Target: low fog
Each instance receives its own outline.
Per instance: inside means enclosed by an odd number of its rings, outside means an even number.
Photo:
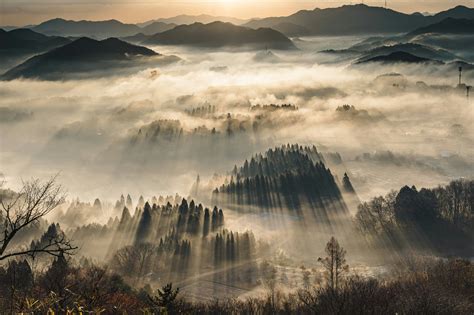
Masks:
[[[474,176],[474,155],[473,102],[467,97],[465,88],[458,88],[458,67],[454,64],[357,64],[345,54],[327,51],[346,49],[366,40],[362,37],[293,38],[299,50],[289,52],[275,51],[220,51],[169,46],[147,47],[166,56],[176,56],[176,62],[153,64],[124,70],[100,69],[100,78],[79,79],[65,74],[63,81],[17,80],[0,82],[0,187],[17,191],[31,178],[47,179],[54,176],[66,191],[66,200],[16,240],[19,247],[47,234],[67,235],[77,247],[77,261],[104,264],[137,289],[148,285],[155,289],[171,281],[188,298],[198,300],[212,296],[245,297],[264,293],[265,266],[273,267],[283,290],[290,292],[303,283],[321,281],[322,269],[318,262],[329,239],[334,235],[347,250],[352,274],[380,275],[413,252],[430,255],[470,252],[469,234],[462,234],[464,226],[441,207],[445,219],[432,226],[403,226],[405,217],[392,214],[396,198],[419,207],[418,188],[434,188],[438,202],[450,203],[441,197],[453,191],[468,191],[473,182],[461,181],[449,184],[459,189],[435,188],[463,178],[471,180]],[[432,227],[453,227],[462,226],[439,241],[440,233],[429,233]],[[467,66],[462,79],[468,84],[474,81],[474,71]],[[370,213],[381,209],[385,211],[378,221]],[[452,194],[461,200],[468,194]],[[6,196],[15,194],[11,191],[0,190]],[[449,246],[454,243],[461,244],[458,249]],[[468,205],[459,206],[468,213]]]
[[[472,176],[473,150],[472,107],[463,90],[456,89],[457,69],[445,66],[427,65],[389,66],[373,65],[355,66],[343,61],[326,62],[327,56],[317,52],[324,49],[349,47],[362,39],[349,37],[322,41],[318,38],[305,38],[300,52],[263,52],[273,58],[256,58],[261,52],[218,52],[187,49],[179,47],[149,47],[160,53],[179,56],[182,60],[172,65],[153,67],[125,76],[55,82],[22,80],[2,82],[0,86],[0,131],[2,135],[1,168],[9,187],[17,188],[23,179],[48,176],[60,172],[61,181],[68,189],[70,196],[88,200],[97,197],[114,200],[120,192],[149,196],[156,194],[187,194],[197,175],[207,180],[216,173],[223,174],[253,154],[277,145],[288,143],[315,144],[321,152],[340,152],[347,171],[352,173],[354,184],[363,199],[395,189],[404,183],[420,186],[431,186],[447,182],[452,178]],[[297,110],[252,110],[253,105],[292,104]],[[193,114],[192,110],[201,107],[212,108],[212,112]],[[379,157],[374,165],[364,154]],[[472,72],[465,72],[465,81],[473,80]],[[377,155],[387,151],[399,159]]]

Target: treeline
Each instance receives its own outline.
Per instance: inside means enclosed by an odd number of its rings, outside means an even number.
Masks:
[[[108,248],[108,253],[104,258],[109,261],[112,269],[124,277],[129,283],[157,281],[165,279],[169,281],[179,281],[194,273],[198,273],[206,269],[226,266],[230,267],[241,262],[250,263],[255,257],[255,240],[251,232],[236,233],[225,229],[225,220],[224,211],[215,207],[211,209],[183,198],[179,204],[172,205],[169,201],[164,204],[151,204],[147,200],[141,208],[136,208],[133,216],[125,205],[120,219],[109,220],[107,225],[88,225],[77,228],[71,233],[71,237],[81,243],[88,243],[98,239],[111,239]],[[118,204],[131,204],[131,199],[121,197]],[[165,197],[157,200],[166,201]]]
[[[133,217],[130,216],[129,210],[125,207],[123,211],[121,219],[117,228],[123,231],[127,230],[130,225],[136,225],[135,234],[133,238],[135,243],[151,242],[155,242],[171,230],[175,230],[178,237],[185,236],[189,236],[206,237],[209,233],[217,231],[224,226],[224,211],[215,207],[211,210],[208,207],[204,208],[202,204],[195,204],[194,199],[188,204],[187,200],[183,198],[180,205],[171,205],[169,202],[165,205],[161,205],[153,204],[152,207],[147,201],[142,209],[138,209]]]
[[[278,114],[282,111],[287,112],[293,112],[299,109],[295,106],[290,104],[278,105],[262,105],[251,106],[248,114],[244,114],[228,112],[218,113],[215,107],[210,105],[193,108],[184,111],[190,116],[199,121],[205,119],[214,126],[205,123],[194,128],[187,128],[186,121],[167,119],[160,119],[141,126],[132,136],[128,138],[128,145],[137,146],[141,144],[147,145],[162,141],[163,143],[181,141],[192,141],[199,137],[211,140],[224,139],[238,135],[245,135],[250,136],[255,133],[265,130],[270,130],[284,126],[290,125],[297,122],[297,118]]]
[[[250,110],[253,111],[275,111],[279,110],[296,111],[298,110],[298,107],[296,105],[290,104],[281,104],[283,105],[273,104],[264,105],[256,104],[258,105],[251,106]]]
[[[158,196],[160,197],[153,196],[150,200],[151,204],[163,205],[168,203],[173,204],[178,204],[182,201],[183,197],[177,194],[174,196],[169,195],[167,196]],[[120,213],[126,206],[130,210],[134,209],[134,205],[132,197],[128,193],[126,199],[123,194],[122,194],[115,204],[114,209]],[[145,201],[144,196],[140,195],[136,204],[136,208],[141,208],[145,205]],[[101,202],[97,198],[93,205],[95,206],[97,202]]]
[[[169,141],[174,140],[180,138],[183,134],[183,128],[180,121],[178,120],[162,119],[164,120],[156,120],[149,124],[143,126],[138,130],[137,134],[130,139],[132,146],[140,143],[152,143],[161,140],[165,140]]]
[[[205,117],[212,114],[216,113],[216,107],[213,105],[207,104],[209,105],[205,106],[194,107],[190,109],[186,109],[185,111],[189,116],[198,117]]]
[[[237,180],[248,177],[254,177],[258,175],[263,176],[272,176],[287,172],[296,172],[302,170],[306,170],[310,168],[310,166],[318,162],[323,162],[324,160],[315,146],[299,146],[297,143],[292,145],[286,145],[273,149],[269,149],[263,154],[256,154],[249,161],[245,160],[242,166],[239,169],[236,164],[231,174]]]
[[[324,165],[322,156],[318,152],[315,147],[304,147],[296,145],[290,145],[268,150],[264,155],[259,154],[251,158],[250,162],[246,160],[240,168],[234,167],[228,184],[224,184],[213,192],[213,202],[224,205],[251,205],[267,209],[275,208],[297,210],[301,209],[302,204],[307,205],[312,209],[326,209],[328,204],[341,203],[335,208],[344,208],[339,188],[330,170]]]
[[[101,219],[106,212],[110,207],[108,204],[102,205],[101,201],[97,197],[92,204],[88,202],[83,202],[78,199],[72,200],[69,205],[64,211],[61,208],[54,219],[68,226],[76,226],[88,222],[92,222]]]
[[[393,248],[403,248],[412,247],[420,249],[432,249],[443,254],[462,255],[472,255],[474,248],[474,213],[473,209],[474,201],[474,180],[456,180],[446,186],[429,189],[423,188],[419,190],[414,187],[403,186],[398,192],[393,191],[384,197],[380,196],[361,204],[356,215],[356,221],[360,231],[372,242]]]
[[[226,262],[236,263],[240,261],[249,262],[255,258],[255,251],[254,247],[255,241],[253,234],[249,232],[243,233],[235,233],[231,231],[225,230],[217,234],[212,240],[214,251],[214,266],[220,266]]]
[[[216,207],[210,209],[200,204],[195,204],[193,199],[189,204],[186,199],[182,198],[179,203],[171,204],[170,201],[177,200],[178,196],[174,197],[169,196],[165,198],[161,197],[157,198],[153,196],[152,200],[159,202],[166,201],[165,205],[154,203],[151,206],[149,201],[144,202],[143,196],[140,198],[133,214],[133,216],[126,205],[133,205],[129,196],[127,196],[127,202],[123,196],[116,203],[115,209],[124,204],[120,217],[110,218],[105,225],[95,223],[81,226],[67,232],[75,239],[82,240],[114,234],[114,242],[113,247],[123,245],[130,245],[142,243],[153,243],[157,244],[162,241],[165,236],[171,233],[176,235],[178,238],[185,237],[193,238],[194,237],[204,238],[220,231],[224,228],[224,214],[223,210]],[[142,208],[138,207],[143,203]]]

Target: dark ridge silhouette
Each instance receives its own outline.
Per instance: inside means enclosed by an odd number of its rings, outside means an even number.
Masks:
[[[459,69],[457,68],[462,67],[464,72],[466,70],[470,71],[474,70],[474,64],[459,60],[457,60],[446,64],[449,66],[454,70]]]
[[[441,34],[463,34],[474,35],[474,19],[464,19],[446,18],[440,22],[423,27],[415,30],[407,34],[413,36],[424,34],[434,33]]]
[[[77,21],[67,20],[59,18],[55,18],[44,22],[32,28],[35,31],[48,35],[71,36],[79,37],[84,36],[92,37],[100,39],[111,37],[117,37],[130,36],[141,32],[141,28],[133,24],[125,24],[117,20],[97,21]]]
[[[474,19],[474,9],[463,6],[458,6],[449,10],[441,12],[433,16],[425,16],[421,14],[406,14],[380,7],[374,7],[361,4],[357,5],[347,5],[337,8],[302,10],[285,17],[272,17],[249,21],[228,17],[215,17],[206,15],[194,16],[183,15],[171,18],[153,20],[136,25],[123,23],[117,20],[97,21],[75,21],[58,18],[52,19],[30,28],[35,31],[46,35],[69,36],[79,37],[84,36],[102,39],[110,37],[126,37],[141,33],[148,35],[159,33],[178,25],[189,25],[195,23],[231,23],[238,25],[246,26],[256,29],[263,27],[272,28],[288,36],[321,35],[377,34],[384,33],[397,33],[406,32],[435,23],[440,22],[446,18],[467,19]],[[337,21],[344,21],[344,23],[337,23]]]
[[[189,25],[182,25],[178,26],[173,29],[153,36],[144,42],[144,44],[179,45],[183,45],[213,48],[231,46],[231,47],[242,46],[249,46],[260,49],[296,49],[291,40],[279,32],[272,29],[262,28],[256,30],[227,23],[219,22],[214,22],[208,24],[196,23]]]
[[[54,36],[47,36],[33,31],[29,29],[16,29],[9,31],[0,30],[0,52],[4,53],[7,52],[36,52],[45,51],[60,46],[64,45],[70,42],[70,40],[66,38]]]
[[[129,44],[115,38],[110,38],[105,40],[99,41],[85,37],[83,37],[69,44],[49,52],[45,56],[52,59],[66,59],[70,60],[79,59],[88,59],[90,58],[94,60],[102,59],[107,60],[113,59],[120,60],[124,60],[128,59],[132,56],[154,56],[158,54],[152,50],[144,47]]]
[[[139,32],[148,35],[152,35],[166,31],[172,29],[178,25],[174,23],[169,23],[160,22],[156,21],[142,28],[143,29]]]
[[[468,19],[474,19],[474,9],[461,5],[460,5],[453,8],[440,12],[432,17],[433,19],[437,21],[441,21],[447,18]]]
[[[139,44],[139,43],[143,42],[151,37],[150,35],[146,35],[142,33],[139,33],[131,36],[121,37],[120,39],[127,42],[135,44]]]
[[[267,27],[278,29],[289,36],[306,35],[340,35],[363,34],[397,33],[408,32],[414,29],[438,22],[448,17],[459,18],[474,18],[474,9],[460,6],[447,11],[441,12],[433,16],[424,16],[420,14],[404,14],[393,10],[380,7],[373,7],[362,4],[355,5],[346,5],[336,8],[321,9],[317,8],[313,10],[302,10],[289,16],[283,17],[273,17],[250,21],[244,25],[252,28]],[[295,32],[296,27],[289,28],[290,33],[285,33],[285,29],[278,26],[288,24],[296,25],[302,27],[301,31]]]
[[[398,63],[431,63],[442,64],[442,61],[434,60],[417,56],[406,52],[401,51],[397,51],[386,55],[378,56],[361,61],[359,61],[355,64],[360,64],[378,62],[387,64]]]
[[[271,28],[280,32],[288,36],[299,36],[310,35],[311,31],[306,27],[293,23],[286,22],[282,22],[280,23],[272,26]]]
[[[403,43],[399,44],[391,45],[386,45],[375,48],[365,53],[365,55],[358,59],[359,62],[368,60],[377,57],[382,56],[386,56],[392,53],[402,52],[406,53],[411,54],[418,57],[433,60],[440,60],[445,61],[458,59],[457,56],[445,50],[432,48],[424,45],[413,43]]]
[[[144,27],[154,22],[160,22],[168,24],[174,24],[181,25],[185,24],[187,25],[195,23],[201,23],[205,24],[214,22],[219,21],[227,23],[231,23],[235,25],[240,25],[244,23],[248,22],[248,20],[225,16],[214,16],[205,14],[195,15],[188,15],[182,14],[184,15],[180,15],[168,18],[162,18],[146,22],[138,25]]]
[[[110,38],[106,40],[100,41],[84,37],[73,42],[40,55],[33,57],[16,67],[6,72],[1,78],[5,80],[9,80],[22,77],[25,78],[49,78],[66,73],[80,72],[84,69],[94,69],[103,62],[112,67],[114,62],[124,62],[131,61],[138,57],[147,57],[158,56],[159,54],[147,48],[130,44],[114,38]]]
[[[63,58],[67,59],[74,58],[82,58],[86,59],[90,58],[97,60],[96,58],[124,60],[128,59],[132,56],[155,56],[159,54],[150,49],[143,47],[129,44],[115,38],[110,38],[105,40],[99,41],[85,37],[83,37],[67,45],[47,53],[48,56],[54,58]]]

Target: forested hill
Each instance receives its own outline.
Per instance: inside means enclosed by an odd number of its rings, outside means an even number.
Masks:
[[[239,47],[250,46],[253,48],[264,49],[262,48],[287,50],[296,48],[290,39],[278,31],[268,28],[263,28],[253,29],[234,25],[229,23],[217,22],[207,24],[197,23],[190,25],[181,25],[165,32],[159,33],[154,35],[143,43],[146,45],[185,45],[189,46],[213,48],[222,47]]]
[[[279,148],[271,149],[262,155],[257,155],[251,158],[250,162],[246,160],[239,169],[236,165],[231,174],[229,182],[214,190],[213,195],[215,201],[223,205],[252,205],[259,206],[262,210],[275,208],[295,210],[303,210],[307,208],[314,210],[326,209],[329,204],[337,203],[336,209],[345,209],[340,190],[332,173],[325,165],[322,157],[315,147],[304,147],[296,145],[286,145]]]

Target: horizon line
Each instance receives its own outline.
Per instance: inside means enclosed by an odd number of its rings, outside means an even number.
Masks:
[[[363,3],[357,3],[353,4],[345,4],[332,7],[323,7],[317,6],[312,9],[301,9],[286,15],[272,15],[247,18],[222,14],[213,14],[207,13],[189,14],[187,13],[163,16],[157,16],[156,18],[132,22],[125,22],[121,19],[112,17],[107,19],[69,19],[58,16],[43,20],[43,21],[36,24],[29,23],[29,24],[21,24],[14,25],[12,24],[0,25],[0,27],[13,27],[20,28],[34,25],[38,25],[45,22],[57,19],[76,22],[94,22],[117,21],[123,24],[132,24],[134,25],[141,24],[162,19],[170,19],[182,16],[194,17],[205,16],[220,18],[226,18],[242,20],[247,22],[249,21],[275,17],[287,17],[302,11],[326,10],[349,7],[363,6],[373,8],[379,8],[388,10],[408,15],[419,14],[427,16],[434,15],[460,7],[470,9],[474,9],[474,7],[458,4],[447,9],[434,12],[422,12],[415,10],[409,13],[397,10],[393,8],[377,5],[371,5]],[[90,3],[80,3],[86,5]]]

